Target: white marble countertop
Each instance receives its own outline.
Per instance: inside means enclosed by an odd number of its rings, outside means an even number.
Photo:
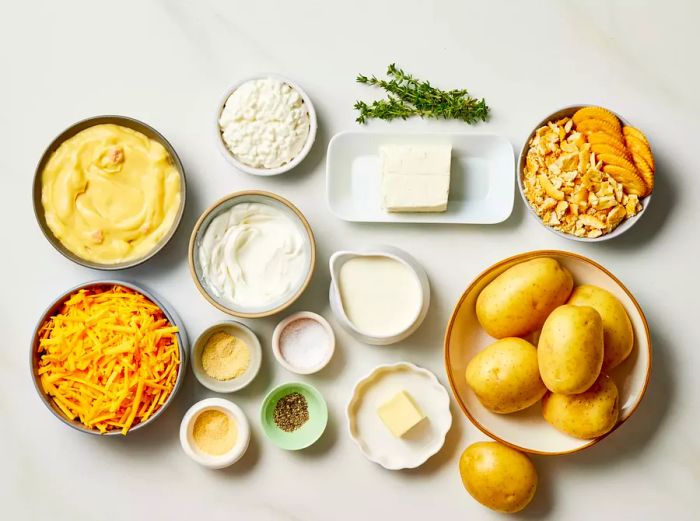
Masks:
[[[389,472],[366,460],[345,434],[344,407],[353,383],[377,364],[408,360],[433,370],[445,384],[441,339],[451,307],[471,279],[485,267],[506,256],[533,249],[556,248],[583,253],[602,263],[626,283],[646,312],[653,336],[654,370],[646,398],[633,418],[597,446],[569,457],[534,457],[541,484],[533,504],[519,517],[551,519],[692,519],[700,506],[700,444],[697,433],[700,404],[700,351],[696,337],[698,274],[700,72],[697,67],[699,4],[690,0],[577,2],[433,1],[205,1],[3,2],[0,18],[0,144],[2,275],[0,371],[0,516],[6,519],[251,519],[255,520],[454,519],[498,519],[463,490],[456,467],[460,452],[481,435],[455,407],[455,424],[442,451],[417,471]],[[359,344],[337,328],[339,346],[333,363],[318,376],[300,377],[316,385],[328,400],[331,418],[322,442],[300,453],[283,452],[265,440],[257,419],[260,400],[272,385],[293,379],[266,350],[262,373],[250,388],[230,396],[251,418],[253,439],[249,453],[227,471],[208,471],[188,459],[178,445],[178,425],[185,410],[198,399],[212,395],[190,376],[174,404],[157,423],[122,440],[85,436],[58,423],[37,398],[29,376],[28,343],[38,315],[62,289],[106,274],[76,266],[55,252],[39,231],[31,207],[31,184],[35,165],[48,142],[64,127],[81,118],[107,112],[141,118],[163,132],[179,152],[188,173],[188,207],[180,230],[164,251],[144,265],[117,274],[155,289],[180,312],[191,338],[223,316],[198,294],[186,268],[186,245],[195,218],[215,199],[243,187],[273,190],[298,204],[317,234],[319,261],[315,279],[293,310],[313,310],[329,317],[327,257],[335,250],[388,241],[413,253],[429,272],[434,298],[426,322],[411,339],[388,349]],[[658,163],[658,184],[648,214],[628,235],[608,243],[583,245],[553,236],[530,217],[518,197],[511,218],[499,226],[350,224],[332,217],[325,202],[325,149],[333,133],[358,127],[352,106],[356,99],[373,97],[374,91],[353,81],[357,73],[379,74],[393,62],[443,87],[464,87],[487,99],[494,114],[488,123],[472,128],[456,122],[416,121],[370,124],[368,129],[457,130],[503,134],[519,149],[532,125],[554,108],[578,102],[600,103],[622,113],[649,134]],[[291,175],[266,179],[237,173],[218,153],[212,136],[213,109],[227,85],[259,70],[277,72],[297,80],[312,97],[319,115],[319,138],[309,157]],[[268,348],[275,319],[248,321]]]

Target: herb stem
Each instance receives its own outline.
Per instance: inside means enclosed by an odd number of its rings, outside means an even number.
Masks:
[[[459,119],[471,125],[488,119],[489,108],[484,99],[477,99],[469,95],[467,89],[457,89],[446,91],[435,88],[427,81],[419,80],[392,64],[387,69],[388,79],[382,79],[372,76],[358,75],[356,81],[363,84],[380,87],[388,93],[388,98],[368,104],[362,101],[355,102],[354,108],[359,112],[357,120],[361,124],[372,118],[388,120],[417,116],[425,118],[448,119]]]

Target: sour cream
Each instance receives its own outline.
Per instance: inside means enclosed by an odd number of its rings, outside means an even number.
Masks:
[[[309,255],[305,239],[297,224],[281,210],[267,203],[238,203],[211,221],[204,234],[198,253],[204,279],[209,289],[215,296],[236,307],[243,308],[266,308],[281,302],[298,290],[309,270]]]
[[[308,111],[299,92],[283,81],[272,78],[262,78],[242,83],[227,99],[219,119],[219,126],[223,142],[236,159],[250,167],[272,169],[288,163],[300,153],[310,133],[310,120]]]
[[[338,285],[344,311],[348,319],[360,332],[373,337],[385,337],[401,333],[412,325],[418,317],[422,304],[422,288],[414,271],[405,264],[391,257],[378,256],[360,256],[349,259],[340,267]]]

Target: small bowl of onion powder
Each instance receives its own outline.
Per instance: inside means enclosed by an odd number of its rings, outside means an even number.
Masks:
[[[192,369],[198,381],[207,388],[213,391],[221,393],[229,393],[242,389],[252,382],[260,369],[262,356],[261,344],[253,331],[241,323],[234,321],[223,321],[213,325],[200,334],[193,346],[191,360]]]
[[[316,113],[309,97],[299,85],[288,79],[275,74],[263,74],[237,82],[228,89],[217,107],[216,118],[216,139],[218,147],[226,160],[239,170],[253,175],[270,176],[285,173],[297,166],[308,154],[315,140],[317,125]]]
[[[243,412],[235,403],[219,398],[209,398],[196,403],[184,415],[180,428],[180,442],[185,453],[196,462],[208,468],[219,469],[227,467],[239,460],[247,450],[250,439],[250,427],[248,421]]]
[[[286,369],[294,373],[305,375],[316,373],[326,366],[333,356],[335,349],[335,336],[330,324],[321,316],[315,313],[305,311],[296,313],[285,318],[275,328],[272,339],[272,347],[275,358]]]

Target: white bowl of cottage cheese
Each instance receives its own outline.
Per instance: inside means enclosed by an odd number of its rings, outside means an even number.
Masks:
[[[309,97],[295,82],[274,74],[264,74],[240,81],[229,88],[217,107],[216,120],[216,138],[219,149],[227,160],[235,167],[244,172],[255,175],[270,176],[285,173],[297,166],[307,155],[314,143],[317,127],[316,113]]]

